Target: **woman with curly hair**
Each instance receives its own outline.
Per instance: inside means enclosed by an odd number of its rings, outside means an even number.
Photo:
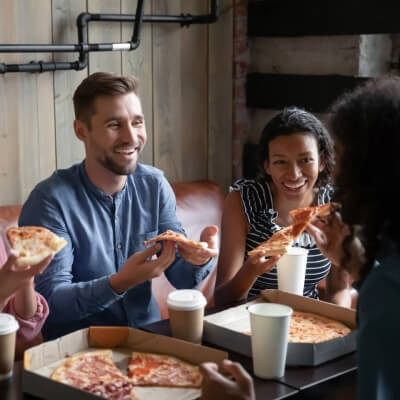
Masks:
[[[248,252],[271,237],[275,232],[292,223],[289,210],[330,202],[332,194],[331,180],[334,167],[333,143],[323,123],[312,114],[300,108],[290,107],[284,109],[268,122],[263,131],[258,146],[258,160],[259,176],[255,179],[242,179],[234,183],[226,200],[222,220],[221,246],[217,274],[215,300],[217,304],[224,304],[258,294],[260,290],[277,288],[277,271],[275,266],[279,256],[268,258],[257,256],[248,256]],[[326,277],[328,300],[346,306],[351,306],[351,298],[348,286],[348,274],[332,265],[329,260],[321,254],[312,236],[305,232],[295,241],[294,245],[309,250],[304,285],[304,296],[318,298],[317,284]]]
[[[400,299],[400,216],[397,187],[400,181],[399,155],[400,143],[400,77],[385,77],[370,81],[365,85],[343,96],[332,107],[332,130],[335,140],[338,167],[336,181],[337,199],[342,205],[341,215],[335,214],[326,222],[316,221],[308,229],[325,255],[335,264],[340,266],[351,274],[359,291],[357,308],[358,334],[359,399],[400,399],[400,382],[398,368],[400,349],[398,337],[400,329],[400,316],[398,303]]]

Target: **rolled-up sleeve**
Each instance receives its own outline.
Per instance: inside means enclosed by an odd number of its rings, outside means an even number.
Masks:
[[[14,315],[17,320],[19,324],[19,329],[17,335],[17,340],[20,344],[27,343],[33,340],[40,332],[46,319],[49,314],[49,308],[47,303],[45,299],[38,293],[36,293],[36,297],[37,309],[34,315],[30,318],[26,319],[19,316],[16,310],[15,305],[15,296],[11,297],[8,302],[3,311],[4,312]]]

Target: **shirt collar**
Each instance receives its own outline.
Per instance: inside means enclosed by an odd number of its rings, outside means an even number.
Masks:
[[[91,181],[87,173],[85,166],[85,159],[79,166],[79,172],[82,179],[83,183],[87,189],[93,193],[97,198],[111,204],[114,202],[114,199],[119,199],[122,197],[126,190],[127,185],[126,182],[123,188],[112,196],[105,193],[100,189],[95,186]]]

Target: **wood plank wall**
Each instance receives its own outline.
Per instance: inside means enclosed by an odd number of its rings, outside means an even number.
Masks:
[[[41,73],[14,73],[0,74],[0,205],[19,203],[24,201],[37,182],[47,177],[57,168],[65,168],[84,159],[83,145],[75,138],[72,127],[73,117],[72,96],[75,89],[85,76],[96,71],[105,71],[136,75],[140,81],[139,91],[146,119],[148,141],[140,161],[160,167],[170,181],[187,181],[201,179],[213,179],[226,191],[232,179],[231,139],[232,135],[232,0],[220,0],[221,15],[217,23],[209,25],[193,25],[183,29],[179,24],[143,23],[140,48],[131,52],[118,52],[90,53],[89,67],[83,71],[61,71]],[[137,0],[2,0],[0,6],[0,44],[26,43],[77,43],[76,18],[81,12],[135,14]],[[207,14],[209,5],[209,0],[145,0],[145,14]],[[89,41],[110,43],[131,40],[133,24],[91,22],[89,26]],[[0,62],[15,63],[42,60],[68,61],[77,59],[76,53],[40,54],[0,54]]]

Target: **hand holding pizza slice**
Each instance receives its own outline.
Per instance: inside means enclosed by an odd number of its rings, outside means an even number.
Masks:
[[[336,211],[339,206],[337,203],[327,203],[318,206],[314,206],[296,209],[289,212],[293,220],[292,224],[275,233],[266,241],[261,243],[254,249],[248,252],[249,256],[256,254],[262,254],[265,256],[270,256],[287,253],[288,249],[291,245],[292,241],[301,235],[314,218],[319,217],[327,216]]]
[[[183,234],[169,230],[143,243],[146,245],[163,240],[172,241],[176,242],[178,245],[179,252],[186,261],[194,265],[203,265],[211,258],[218,256],[218,241],[217,236],[218,230],[218,226],[210,226],[205,228],[204,228],[200,236],[200,241],[197,241],[186,238]]]
[[[67,243],[65,239],[58,236],[46,228],[37,226],[25,226],[23,227],[9,227],[6,232],[7,238],[10,244],[12,251],[17,257],[16,264],[21,267],[25,267],[38,264],[50,255],[54,254],[61,250]]]

